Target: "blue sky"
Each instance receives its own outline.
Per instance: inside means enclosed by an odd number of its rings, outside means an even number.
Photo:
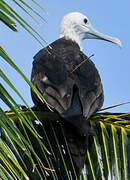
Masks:
[[[90,20],[93,26],[99,31],[110,36],[117,37],[121,40],[122,44],[122,49],[113,44],[104,41],[94,40],[85,40],[83,43],[83,50],[86,55],[89,56],[94,53],[96,55],[92,59],[96,66],[99,71],[103,84],[105,97],[104,106],[105,107],[117,104],[124,102],[130,101],[130,34],[130,25],[129,21],[130,15],[130,0],[121,1],[113,0],[106,1],[102,0],[98,1],[87,0],[77,1],[73,0],[69,0],[64,1],[58,0],[53,1],[49,0],[48,1],[38,0],[38,2],[48,11],[48,15],[40,11],[38,12],[43,13],[44,18],[47,20],[47,24],[43,22],[41,26],[39,26],[36,24],[27,16],[23,14],[23,17],[26,17],[33,26],[45,39],[49,43],[50,43],[59,38],[59,27],[63,16],[69,12],[78,11],[86,15]],[[42,48],[41,45],[19,26],[18,27],[19,32],[17,33],[13,32],[5,26],[0,22],[0,27],[1,31],[0,36],[0,45],[6,50],[9,55],[20,68],[29,79],[31,74],[33,56]],[[26,100],[30,106],[33,106],[30,93],[30,88],[22,78],[0,58],[0,67],[8,76],[12,82],[20,92]],[[113,112],[130,112],[130,104],[111,110]],[[4,84],[7,89],[17,102],[19,104],[24,104],[9,87]],[[3,109],[7,109],[7,108],[0,100],[0,105]],[[19,10],[15,4],[11,3],[15,8],[19,13]],[[6,2],[11,2],[10,0]]]

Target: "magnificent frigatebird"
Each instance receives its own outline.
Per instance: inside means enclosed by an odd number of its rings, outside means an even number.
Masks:
[[[74,12],[66,15],[63,19],[60,28],[60,38],[45,48],[39,51],[34,57],[33,67],[32,71],[31,80],[32,82],[37,88],[41,93],[47,102],[52,108],[58,112],[61,117],[66,121],[64,122],[69,122],[69,124],[65,125],[65,132],[73,159],[79,169],[83,168],[86,154],[87,142],[87,138],[88,134],[93,134],[93,133],[86,120],[94,113],[102,107],[104,99],[103,89],[100,77],[98,71],[95,66],[93,62],[82,52],[82,41],[85,39],[98,39],[108,41],[116,44],[121,47],[121,43],[119,39],[108,36],[101,33],[94,29],[90,22],[88,18],[82,14],[78,12]],[[32,91],[32,98],[35,104],[35,105],[39,106],[43,104],[40,98]]]

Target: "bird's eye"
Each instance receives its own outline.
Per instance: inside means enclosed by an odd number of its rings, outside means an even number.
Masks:
[[[85,24],[89,21],[85,18],[84,21]]]

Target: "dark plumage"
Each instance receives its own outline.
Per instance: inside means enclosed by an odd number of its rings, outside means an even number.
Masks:
[[[31,80],[32,82],[38,89],[43,95],[43,96],[50,105],[54,107],[59,114],[63,117],[68,117],[74,115],[83,115],[87,119],[102,106],[103,102],[103,90],[100,77],[98,72],[93,62],[85,55],[80,50],[79,46],[75,42],[62,38],[50,44],[51,49],[48,47],[40,51],[35,55],[33,65]],[[35,104],[39,105],[40,99],[32,93],[32,96]],[[73,72],[72,72],[83,60],[87,61],[83,64]],[[70,115],[68,115],[72,108],[75,112],[70,112]],[[74,105],[73,99],[78,102]],[[77,106],[79,111],[76,112]],[[75,108],[76,105],[76,110]]]
[[[98,72],[93,62],[89,59],[80,50],[78,44],[72,41],[62,38],[50,44],[50,47],[45,48],[40,51],[35,55],[33,65],[31,80],[32,82],[37,88],[41,93],[48,103],[58,112],[60,116],[68,121],[76,127],[74,131],[77,131],[76,135],[84,136],[92,132],[88,125],[86,124],[86,120],[103,105],[103,101],[104,97],[103,94],[103,90],[100,77]],[[35,104],[38,106],[42,103],[38,97],[32,92],[32,98]],[[79,144],[77,150],[71,150],[73,151],[77,151],[76,154],[80,153],[80,152],[83,147],[79,148]],[[84,61],[85,59],[85,63],[84,63],[74,71],[73,71],[80,63]],[[82,163],[76,163],[83,166],[85,158]],[[70,130],[71,136],[70,140],[74,135]],[[84,146],[84,154],[86,151],[86,146]],[[68,133],[68,125],[67,127],[67,135]],[[86,137],[82,137],[83,140]],[[86,139],[85,143],[87,144]]]

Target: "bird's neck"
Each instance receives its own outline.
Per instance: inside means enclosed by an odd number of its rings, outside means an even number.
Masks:
[[[81,52],[82,50],[82,39],[80,35],[78,34],[79,33],[72,30],[69,28],[68,29],[60,32],[60,38],[64,38],[68,40],[71,40],[75,42],[79,45]]]

